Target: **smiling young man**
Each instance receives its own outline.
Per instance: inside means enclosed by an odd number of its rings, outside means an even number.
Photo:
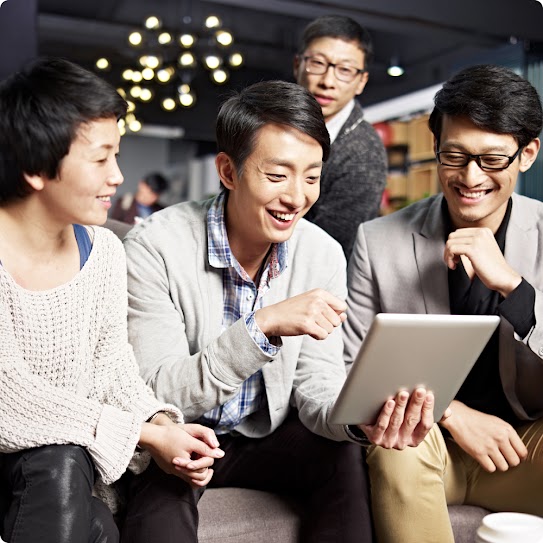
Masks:
[[[130,231],[125,241],[128,263],[129,303],[129,335],[144,377],[160,397],[182,407],[186,417],[215,429],[226,457],[215,466],[214,485],[261,489],[299,496],[306,506],[300,536],[302,542],[371,542],[371,530],[366,479],[360,447],[352,443],[344,427],[328,423],[328,415],[345,378],[342,335],[338,329],[345,317],[346,263],[339,243],[303,217],[318,198],[321,168],[329,153],[329,138],[319,106],[309,92],[296,84],[276,81],[256,84],[229,98],[218,112],[216,166],[223,190],[209,201],[181,203],[157,213]],[[130,499],[142,505],[134,510],[133,527],[126,537],[132,543],[147,541],[145,534],[168,527],[173,541],[197,541],[197,503],[200,493],[152,469],[132,486]],[[158,481],[171,480],[171,494],[156,491]]]
[[[368,68],[373,52],[370,36],[357,22],[347,17],[332,15],[317,18],[305,28],[299,49],[294,61],[294,76],[297,82],[309,90],[320,104],[330,136],[332,145],[329,159],[323,167],[321,179],[321,195],[305,218],[321,227],[341,243],[347,258],[351,255],[358,224],[378,216],[382,194],[386,183],[387,161],[383,144],[373,127],[364,120],[362,108],[355,98],[362,93],[368,80]]]
[[[515,511],[543,515],[543,284],[543,204],[514,193],[518,176],[532,166],[539,152],[542,112],[539,95],[529,82],[506,68],[485,65],[467,68],[450,79],[437,94],[429,123],[433,132],[442,194],[420,201],[399,212],[360,226],[349,270],[349,317],[344,326],[347,360],[351,362],[376,312],[403,313],[499,314],[501,322],[451,405],[451,415],[430,431],[420,446],[399,451],[374,446],[368,452],[374,518],[379,542],[454,542],[446,504],[471,504],[497,511]]]

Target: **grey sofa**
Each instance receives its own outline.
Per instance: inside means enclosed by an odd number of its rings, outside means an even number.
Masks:
[[[199,503],[200,526],[199,531],[199,543],[296,543],[299,523],[301,506],[292,499],[261,491],[235,488],[207,489]],[[456,543],[474,543],[476,531],[487,511],[479,507],[463,506],[450,506],[449,511]],[[105,226],[111,229],[122,239],[131,226],[109,219]]]
[[[199,503],[200,524],[199,531],[199,543],[297,543],[300,505],[289,499],[266,492],[235,488],[207,489]],[[489,512],[484,509],[470,506],[450,506],[449,511],[456,543],[474,543],[476,531],[483,517]]]

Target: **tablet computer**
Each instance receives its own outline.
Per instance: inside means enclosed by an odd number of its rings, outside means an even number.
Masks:
[[[434,420],[438,421],[456,394],[501,320],[497,316],[405,314],[387,314],[381,313],[376,315],[349,373],[330,415],[330,422],[341,424],[373,424],[386,401],[402,389],[411,392],[419,386],[435,393]]]

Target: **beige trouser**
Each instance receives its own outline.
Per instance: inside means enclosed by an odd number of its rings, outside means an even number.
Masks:
[[[528,458],[518,466],[503,472],[486,473],[473,458],[466,453],[451,439],[445,440],[438,426],[434,426],[423,442],[417,448],[407,448],[402,451],[371,447],[367,455],[371,486],[371,499],[378,543],[455,543],[446,505],[461,504],[477,505],[495,511],[516,511],[543,516],[543,418],[516,429],[529,451]]]

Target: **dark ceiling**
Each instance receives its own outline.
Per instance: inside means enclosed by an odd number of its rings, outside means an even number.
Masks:
[[[189,109],[167,113],[155,104],[138,105],[137,114],[145,124],[181,126],[187,139],[206,141],[213,140],[213,124],[218,105],[230,88],[238,88],[259,80],[277,78],[292,80],[292,60],[298,40],[305,25],[316,16],[333,13],[348,15],[366,27],[371,33],[375,48],[375,59],[370,68],[370,81],[363,95],[362,104],[368,105],[440,82],[448,77],[452,71],[467,63],[491,61],[500,56],[540,50],[543,40],[543,6],[536,0],[458,0],[451,2],[428,0],[326,0],[320,1],[282,0],[38,0],[38,40],[40,54],[60,55],[92,68],[97,57],[105,56],[111,59],[114,68],[106,76],[114,82],[123,66],[134,65],[139,54],[127,45],[127,36],[136,27],[141,27],[147,15],[154,14],[163,20],[164,27],[175,32],[201,29],[206,16],[213,13],[223,19],[223,27],[233,32],[236,48],[245,56],[245,65],[233,72],[226,86],[211,85],[207,72],[197,72],[192,83],[198,98],[196,105]],[[397,57],[407,71],[401,78],[392,78],[385,73],[391,57]]]

